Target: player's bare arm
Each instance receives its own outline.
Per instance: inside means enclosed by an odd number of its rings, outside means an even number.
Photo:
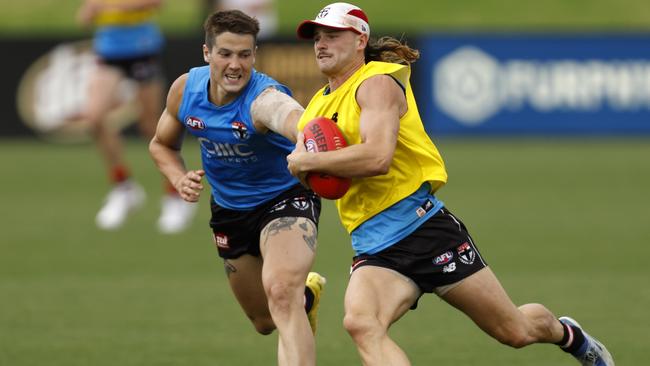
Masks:
[[[361,143],[352,145],[342,149],[315,154],[307,153],[302,141],[298,141],[296,150],[288,156],[289,169],[296,177],[302,177],[306,172],[317,171],[343,177],[357,178],[384,174],[388,171],[393,157],[399,129],[399,119],[406,111],[406,99],[403,91],[393,78],[386,75],[377,75],[368,79],[361,84],[357,91],[356,99],[361,109],[360,120],[360,127]]]
[[[167,105],[162,114],[159,120],[155,134],[150,143],[149,148],[150,153],[154,161],[162,173],[174,186],[182,198],[190,202],[197,202],[204,187],[201,182],[202,178],[205,173],[203,170],[187,170],[185,166],[180,152],[184,135],[184,127],[176,117],[179,110],[185,85],[187,78],[187,73],[177,79],[172,85],[167,97]]]
[[[304,109],[297,101],[290,96],[272,87],[263,91],[255,100],[251,106],[251,114],[255,128],[259,132],[264,133],[271,130],[295,142],[297,137],[297,125]]]

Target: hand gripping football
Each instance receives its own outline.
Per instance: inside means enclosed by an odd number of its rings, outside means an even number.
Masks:
[[[320,152],[336,150],[348,146],[344,136],[337,126],[334,121],[325,117],[317,117],[306,124],[303,131],[306,149],[311,152]],[[344,178],[316,172],[309,172],[306,178],[311,189],[320,196],[327,199],[339,199],[347,192],[351,184],[351,178]]]

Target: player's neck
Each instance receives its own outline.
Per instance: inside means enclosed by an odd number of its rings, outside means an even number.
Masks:
[[[222,88],[216,83],[210,82],[209,93],[208,98],[211,103],[215,105],[220,107],[230,103],[238,97],[240,93],[231,93],[227,91]]]
[[[353,74],[365,64],[365,59],[361,58],[344,66],[340,71],[335,74],[328,76],[329,88],[330,92],[334,92],[337,88],[344,84]]]

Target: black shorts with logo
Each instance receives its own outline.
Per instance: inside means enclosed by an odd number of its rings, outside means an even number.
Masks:
[[[211,208],[212,216],[209,224],[213,231],[213,238],[219,252],[219,256],[225,259],[234,259],[246,254],[260,256],[259,240],[262,229],[272,220],[283,217],[303,217],[309,219],[318,227],[321,205],[320,197],[311,191],[299,184],[292,187],[275,198],[251,210],[244,211],[227,209],[220,206],[211,198]]]
[[[124,59],[100,59],[100,62],[106,65],[114,67],[118,69],[124,73],[126,77],[135,81],[143,83],[157,79],[162,78],[162,69],[159,57],[156,53],[155,55],[148,55]]]
[[[369,265],[387,268],[397,271],[415,282],[423,293],[432,293],[437,288],[455,283],[465,278],[487,266],[475,245],[464,224],[444,207],[408,236],[395,244],[375,254],[361,254],[353,258],[352,271],[363,266]]]

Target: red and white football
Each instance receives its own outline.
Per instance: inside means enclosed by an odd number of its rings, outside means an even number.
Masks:
[[[306,149],[311,152],[320,152],[337,150],[347,146],[347,143],[344,136],[334,121],[325,117],[317,117],[306,124],[303,131]],[[309,172],[306,178],[311,189],[320,196],[327,199],[338,199],[344,196],[350,187],[351,183],[351,178],[344,178],[316,172]]]

